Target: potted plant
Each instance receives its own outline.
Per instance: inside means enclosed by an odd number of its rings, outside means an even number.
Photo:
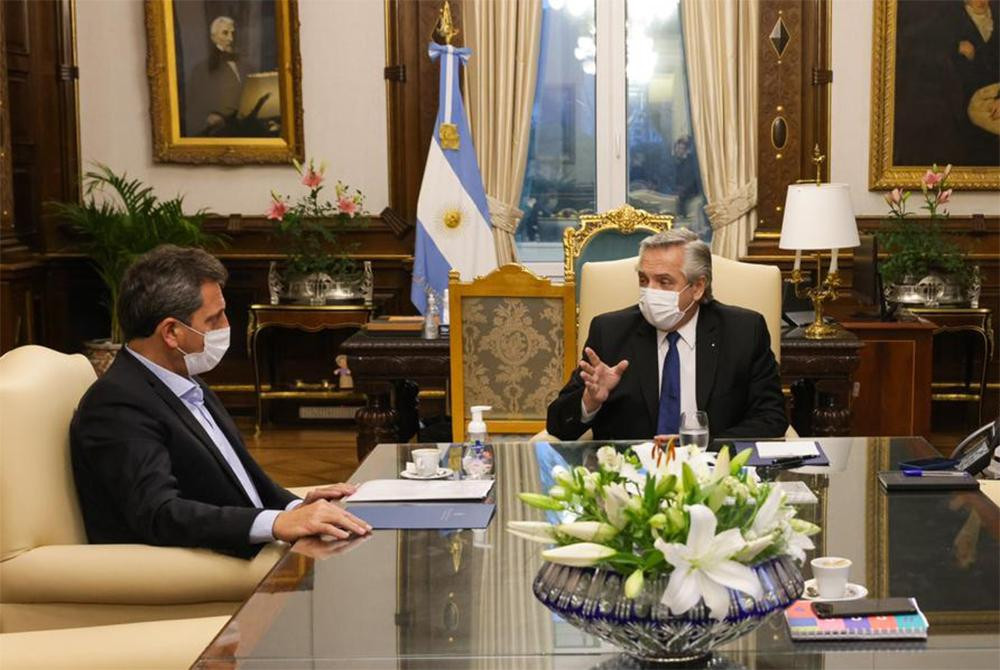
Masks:
[[[640,659],[685,661],[708,654],[712,648],[754,630],[773,612],[780,611],[801,595],[804,583],[796,563],[804,560],[818,526],[798,518],[776,485],[762,482],[744,466],[752,451],[747,448],[731,459],[725,446],[716,457],[693,446],[674,449],[672,437],[665,450],[653,442],[629,447],[623,454],[610,445],[597,450],[598,469],[554,467],[554,484],[546,494],[520,493],[520,500],[549,514],[550,521],[509,521],[508,531],[529,540],[555,546],[541,552],[545,562],[533,582],[537,599],[570,623],[612,643]]]
[[[929,219],[913,219],[911,212],[907,211],[907,202],[911,194],[898,188],[884,196],[890,209],[885,228],[877,234],[880,245],[890,256],[879,265],[891,300],[903,304],[922,304],[935,305],[939,302],[959,302],[974,275],[961,248],[944,234],[940,223],[948,218],[948,212],[941,208],[949,202],[953,191],[946,184],[951,171],[950,164],[940,172],[935,164],[922,178],[921,185],[924,204],[920,207],[928,213]]]
[[[117,302],[119,287],[126,270],[136,257],[162,244],[174,244],[180,246],[204,246],[222,241],[218,237],[205,233],[201,226],[208,211],[201,209],[191,214],[184,214],[182,195],[162,201],[153,193],[153,188],[136,179],[129,179],[126,173],[116,174],[106,165],[96,164],[96,169],[86,173],[83,178],[84,196],[82,203],[50,203],[53,212],[64,217],[79,236],[76,246],[89,258],[108,291],[107,305],[110,315],[110,338],[84,342],[85,351],[100,375],[107,369],[122,344],[122,335],[118,319]]]
[[[371,284],[371,263],[365,262],[363,273],[348,253],[353,247],[339,242],[337,232],[363,213],[364,197],[360,190],[352,189],[338,180],[334,188],[335,197],[333,201],[323,197],[326,164],[322,163],[317,167],[312,159],[305,165],[292,161],[301,183],[309,191],[296,200],[272,190],[267,216],[274,224],[275,232],[285,246],[287,258],[279,269],[277,262],[272,262],[269,274],[269,285],[272,305],[284,301],[323,305],[329,300],[364,298],[370,302]]]

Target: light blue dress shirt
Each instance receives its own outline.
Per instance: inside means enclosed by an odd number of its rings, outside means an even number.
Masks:
[[[250,477],[225,434],[218,426],[205,404],[203,388],[190,378],[181,376],[159,365],[139,354],[130,348],[126,347],[133,356],[148,369],[175,394],[205,431],[242,486],[255,507],[263,508],[263,503]],[[280,510],[262,510],[253,521],[249,534],[249,543],[254,544],[274,541],[273,524]],[[301,504],[302,500],[294,500],[285,508],[290,510]]]

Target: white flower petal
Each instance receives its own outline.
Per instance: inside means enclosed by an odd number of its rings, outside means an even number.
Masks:
[[[530,541],[549,544],[555,542],[553,532],[553,528],[548,522],[524,521],[509,521],[507,524],[507,531],[514,535]]]
[[[674,614],[682,614],[696,605],[700,598],[698,580],[692,571],[676,568],[671,574],[668,584],[661,601]]]
[[[703,572],[699,572],[698,577],[699,586],[706,604],[710,611],[710,615],[714,618],[720,620],[724,619],[728,613],[730,606],[730,597],[729,593],[725,587],[715,581],[709,576]]]
[[[686,545],[678,543],[668,543],[658,537],[654,542],[654,546],[663,554],[666,561],[677,568],[687,569],[690,564],[690,552]]]
[[[587,542],[583,542],[550,549],[542,552],[543,559],[550,562],[577,567],[588,567],[608,558],[616,553],[614,549],[603,545]]]
[[[730,560],[718,562],[712,565],[703,567],[702,571],[714,581],[729,588],[743,592],[756,598],[760,598],[763,594],[759,579],[752,569],[747,566]]]
[[[746,543],[738,528],[731,528],[715,536],[705,557],[711,562],[729,559],[744,548]]]
[[[714,537],[717,524],[717,519],[711,509],[704,505],[691,505],[688,509],[690,517],[690,524],[687,542],[687,546],[695,556],[701,556],[708,552]]]
[[[776,486],[772,485],[769,493],[763,504],[759,507],[757,511],[751,526],[751,531],[757,536],[762,536],[772,531],[778,524],[780,520],[778,514],[782,494],[780,489]]]

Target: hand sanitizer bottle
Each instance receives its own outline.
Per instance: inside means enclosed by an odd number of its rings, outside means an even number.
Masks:
[[[492,409],[491,406],[472,406],[470,410],[472,414],[472,418],[467,427],[468,438],[462,460],[463,468],[469,478],[476,479],[485,478],[493,469],[493,456],[492,447],[487,444],[487,428],[483,418],[483,413]]]

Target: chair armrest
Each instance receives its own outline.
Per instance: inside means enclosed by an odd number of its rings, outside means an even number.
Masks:
[[[1,634],[0,639],[0,667],[12,670],[48,670],[52,668],[73,668],[77,670],[131,670],[135,668],[173,670],[189,668],[227,622],[228,617],[221,616],[124,624]]]
[[[86,545],[52,545],[34,548],[0,564],[0,602],[36,603],[59,602],[148,605],[243,601],[287,550],[287,544],[273,543],[264,548],[251,562],[205,550],[130,544]]]

